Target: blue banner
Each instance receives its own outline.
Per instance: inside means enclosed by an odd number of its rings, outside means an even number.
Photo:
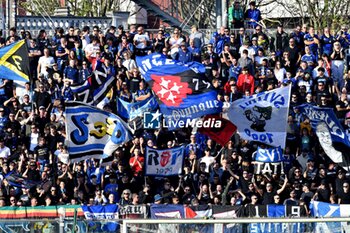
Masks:
[[[181,127],[179,122],[186,122],[187,120],[194,119],[210,114],[220,113],[222,110],[222,102],[217,99],[217,94],[216,90],[212,89],[211,83],[206,78],[204,65],[194,62],[186,64],[169,59],[160,54],[153,54],[143,57],[137,57],[136,60],[139,68],[146,81],[147,81],[158,99],[160,109],[164,119],[170,130]]]
[[[92,220],[89,224],[89,226],[93,226],[96,224],[95,220],[117,220],[118,218],[118,205],[114,204],[109,204],[104,206],[100,205],[94,206],[87,206],[83,205],[82,208],[83,211],[86,219],[88,220]],[[115,222],[111,221],[104,224],[102,227],[103,232],[115,232],[119,227],[117,222]]]
[[[253,224],[249,224],[248,232],[253,233],[265,233],[286,232],[290,232],[294,233],[303,232],[305,225],[300,223],[251,223]],[[272,218],[295,217],[300,217],[300,206],[275,205],[267,205],[266,207],[267,217]],[[257,216],[262,216],[265,214],[256,213]]]
[[[283,161],[283,153],[281,147],[275,148],[271,148],[265,149],[258,147],[257,152],[255,156],[255,160],[260,162],[271,163],[275,162],[279,162]]]
[[[313,201],[310,204],[310,206],[311,216],[316,217],[341,217],[341,207],[342,205],[326,203],[323,202]],[[340,222],[328,222],[326,223],[315,223],[314,226],[315,232],[329,232],[338,233],[343,232],[341,228],[342,228],[342,223]]]
[[[332,108],[321,108],[316,106],[308,105],[301,105],[300,107],[299,105],[300,112],[309,118],[313,129],[316,129],[318,123],[322,122],[326,123],[327,126],[331,135],[332,142],[341,143],[349,147],[350,147],[350,143],[343,128],[337,118]]]
[[[151,218],[153,219],[172,218],[185,218],[185,210],[183,205],[175,205],[169,204],[171,205],[156,204],[152,204],[150,207]]]
[[[132,120],[138,116],[142,117],[144,112],[151,112],[158,108],[158,104],[155,97],[153,96],[145,100],[133,103],[130,103],[118,98],[117,101],[117,107],[118,115],[126,119]]]

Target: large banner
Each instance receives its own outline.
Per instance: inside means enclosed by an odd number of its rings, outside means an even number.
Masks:
[[[0,218],[3,219],[16,219],[37,218],[58,218],[59,216],[58,210],[60,207],[64,207],[65,209],[66,217],[73,217],[74,215],[75,210],[77,210],[77,216],[79,217],[83,216],[83,213],[80,205],[66,205],[64,206],[47,206],[27,207],[9,207],[11,206],[4,207],[0,207]]]
[[[332,108],[323,108],[315,106],[309,105],[301,105],[300,107],[299,105],[300,112],[309,118],[313,129],[316,129],[317,125],[321,122],[324,122],[326,125],[328,127],[332,142],[336,144],[342,144],[348,147],[350,147],[350,143],[343,128],[337,118]]]
[[[257,208],[251,207],[247,210],[253,212],[248,214],[250,215],[248,216],[257,217],[283,218],[286,217],[300,217],[301,213],[299,212],[301,211],[300,206],[273,205],[268,205],[264,206],[254,206]],[[303,232],[304,224],[298,223],[253,223],[248,226],[248,232],[253,233],[265,233],[286,232],[296,233]]]
[[[350,147],[350,143],[348,138],[342,126],[338,120],[332,108],[321,108],[316,106],[306,105],[299,106],[300,112],[310,119],[311,124],[317,135],[320,143],[324,151],[329,157],[333,162],[337,163],[341,166],[346,170],[350,170],[350,157],[348,153]]]
[[[117,220],[118,218],[118,205],[114,204],[110,204],[106,205],[88,206],[83,205],[82,208],[83,211],[86,219],[88,220],[92,220],[93,221],[89,223],[89,225],[93,224],[94,225],[96,224],[95,220]],[[115,221],[108,221],[100,227],[103,232],[115,232],[119,227],[118,223]]]
[[[290,95],[291,88],[288,86],[261,93],[245,98],[240,99],[233,102],[227,113],[228,119],[236,125],[240,134],[243,139],[254,141],[258,141],[276,147],[280,146],[283,148],[285,147],[286,137],[287,118],[289,109]]]
[[[283,164],[284,156],[283,158],[283,153],[281,147],[275,148],[264,148],[258,147],[257,151],[252,155],[255,157],[254,168],[255,166],[255,174],[266,174],[264,173],[273,174],[279,174],[284,173],[283,168],[284,168]]]
[[[153,96],[149,98],[139,102],[131,103],[125,101],[119,98],[117,100],[117,107],[118,115],[126,119],[133,120],[137,117],[143,117],[144,112],[151,112],[155,110],[158,106],[158,104],[155,97]]]
[[[199,118],[205,115],[220,113],[222,110],[222,102],[217,100],[217,92],[212,88],[211,83],[205,78],[205,66],[196,62],[186,64],[166,58],[166,56],[159,54],[152,54],[150,55],[136,58],[137,64],[143,76],[150,86],[157,97],[161,112],[170,129],[175,129],[180,127],[178,122],[185,122],[190,119],[194,119]]]
[[[67,144],[71,162],[77,162],[89,158],[105,158],[111,155],[116,148],[131,139],[131,135],[125,123],[117,116],[113,114],[88,105],[80,102],[66,102],[66,120]]]
[[[158,150],[153,148],[147,147],[146,152],[145,165],[146,163],[145,171],[145,175],[156,176],[167,176],[178,175],[182,173],[183,164],[184,156],[184,149],[185,151],[184,145],[180,147],[173,148],[162,150]]]
[[[150,206],[150,210],[151,218],[153,219],[172,218],[185,218],[185,209],[183,205],[175,205],[171,204],[169,205],[157,204],[153,204]]]
[[[350,205],[345,205],[333,204],[315,201],[310,202],[310,207],[311,215],[314,217],[322,218],[323,217],[349,217],[350,215]],[[348,223],[344,222],[345,223],[337,222],[329,222],[325,223],[316,223],[314,224],[314,228],[316,233],[327,232],[335,232],[333,233],[342,232],[346,232],[348,231],[344,229],[349,229]]]

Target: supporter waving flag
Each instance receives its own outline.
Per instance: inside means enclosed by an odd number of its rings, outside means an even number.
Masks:
[[[81,101],[88,104],[92,104],[96,105],[103,100],[111,88],[115,80],[115,76],[108,72],[105,64],[100,61],[97,61],[95,70],[91,76],[87,78],[84,82],[78,84],[72,85],[71,89],[77,96],[76,100]]]
[[[212,87],[210,83],[205,76],[205,68],[202,64],[195,62],[184,64],[183,63],[168,59],[164,55],[158,54],[153,54],[143,57],[137,57],[136,61],[142,74],[154,92],[158,99],[161,112],[170,129],[178,128],[178,122],[182,121],[185,122],[190,119],[198,118],[208,114],[213,114],[221,112],[222,108],[222,103],[217,100],[217,92]]]
[[[276,147],[280,146],[284,149],[286,141],[286,131],[288,111],[290,100],[291,87],[288,86],[261,93],[234,101],[228,111],[228,119],[236,125],[240,134],[243,139],[261,142]]]
[[[76,162],[89,158],[104,158],[108,157],[120,146],[131,139],[131,135],[128,130],[128,126],[117,116],[113,114],[79,102],[66,102],[66,119],[67,123],[66,126],[68,149],[71,161]]]

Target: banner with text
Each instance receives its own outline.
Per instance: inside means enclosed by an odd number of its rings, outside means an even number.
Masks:
[[[153,148],[147,147],[146,152],[145,165],[146,163],[145,175],[158,176],[167,176],[178,175],[182,173],[183,164],[184,156],[184,149],[186,149],[183,146],[179,147],[162,150],[155,149]]]
[[[246,140],[257,141],[273,146],[277,147],[279,146],[285,148],[287,120],[289,110],[290,94],[291,88],[288,86],[261,93],[234,101],[228,110],[227,116],[230,121],[236,125],[241,137]]]

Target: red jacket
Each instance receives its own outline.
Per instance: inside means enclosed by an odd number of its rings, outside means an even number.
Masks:
[[[237,87],[238,91],[240,91],[243,95],[247,89],[248,90],[249,90],[251,96],[254,92],[254,77],[252,75],[248,74],[240,74],[238,77],[237,83]]]

